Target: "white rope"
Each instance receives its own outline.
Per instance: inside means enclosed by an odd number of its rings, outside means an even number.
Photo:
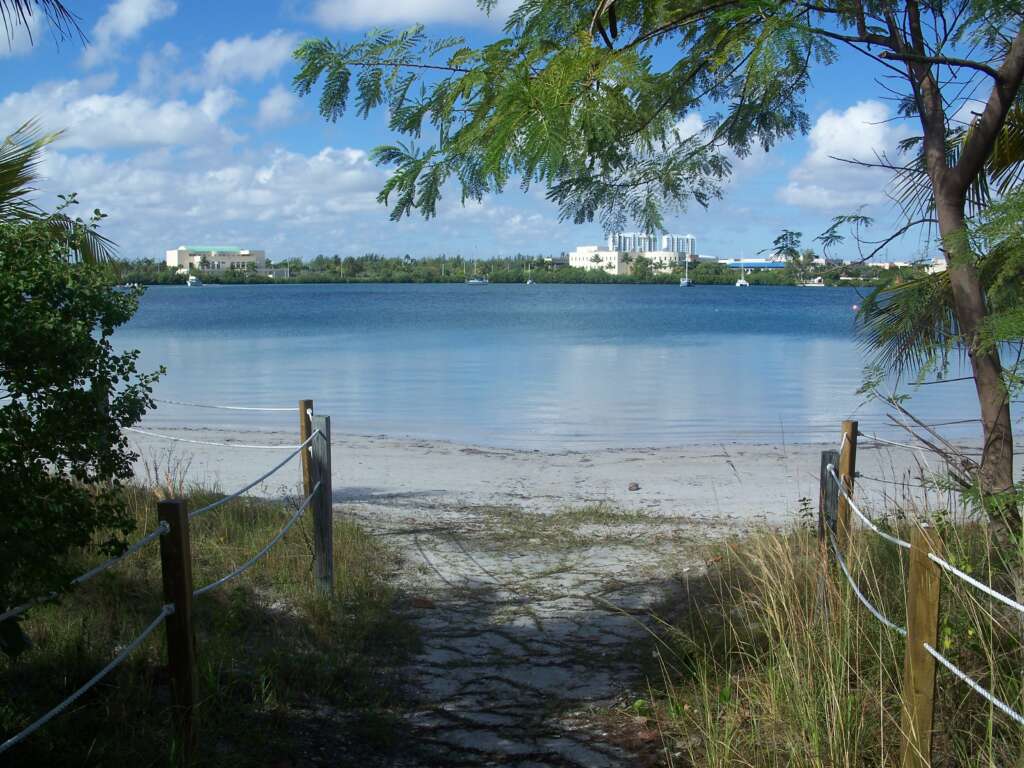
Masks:
[[[287,457],[268,471],[253,481],[237,491],[214,502],[191,512],[188,519],[191,519],[220,506],[239,497],[243,494],[261,483],[288,463],[306,447],[310,444],[314,437],[321,433],[319,429],[313,432],[310,436]]]
[[[969,575],[933,553],[929,552],[928,557],[944,569],[953,574],[966,581],[974,587],[1020,612],[1024,613],[1024,605],[991,588],[991,587],[975,579]]]
[[[923,643],[923,647],[943,666],[976,692],[1019,724],[1024,725],[1024,717],[978,683],[951,662],[944,656],[927,643]]]
[[[278,445],[227,443],[208,441],[190,439],[172,436],[131,427],[123,427],[125,430],[144,435],[172,441],[195,444],[220,447],[254,449],[268,449],[272,450],[285,449],[296,449],[302,447],[295,445]]]
[[[826,526],[834,554],[851,587],[855,594],[872,615],[888,628],[893,630],[905,637],[907,633],[906,629],[900,627],[892,622],[883,615],[870,603],[857,586],[847,567],[845,562],[840,553],[834,535],[829,527]]]
[[[863,523],[880,536],[890,542],[906,549],[910,549],[910,543],[898,537],[889,534],[881,529],[863,514],[846,490],[845,485],[840,479],[836,473],[833,464],[828,464],[827,469],[834,480],[840,492],[846,500],[849,506]]]
[[[295,407],[259,407],[237,406],[213,404],[205,404],[173,400],[167,399],[153,398],[155,402],[191,407],[241,411],[288,412],[294,411]]]
[[[158,616],[130,643],[110,662],[83,685],[62,702],[19,733],[0,744],[0,753],[4,752],[22,741],[64,711],[79,698],[125,660],[174,610],[174,605],[164,605]]]
[[[897,442],[885,439],[872,435],[868,435],[859,431],[858,436],[866,438],[877,443],[924,452],[930,451],[927,448],[904,443]]]
[[[137,551],[161,536],[169,532],[169,526],[164,520],[156,529],[128,547],[124,552],[98,565],[72,580],[70,585],[80,585],[88,581]],[[36,598],[0,614],[0,622],[13,617],[20,615],[30,608],[43,602],[56,598],[58,592],[52,592],[48,595]]]
[[[267,545],[251,558],[233,571],[213,582],[195,590],[192,596],[197,597],[218,587],[241,574],[257,562],[269,552],[271,548],[279,542],[299,518],[308,506],[320,487],[320,482],[318,481],[310,494],[285,525],[270,541]]]

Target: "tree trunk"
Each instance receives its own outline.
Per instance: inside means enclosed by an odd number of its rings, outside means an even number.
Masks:
[[[946,254],[957,322],[970,359],[980,408],[984,440],[979,481],[982,493],[997,497],[1013,490],[1013,441],[1008,392],[1002,377],[1002,369],[998,349],[978,349],[978,335],[987,313],[986,299],[973,260],[966,234],[963,199],[936,189],[935,199],[941,237]],[[999,522],[1017,532],[1019,519],[1015,506],[998,505]]]

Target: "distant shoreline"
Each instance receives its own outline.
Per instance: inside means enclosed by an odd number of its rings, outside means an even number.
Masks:
[[[225,280],[218,277],[202,277],[204,286],[243,285],[453,285],[465,285],[465,280],[409,280],[307,279],[301,278],[273,279]],[[672,277],[662,280],[641,280],[614,278],[607,280],[554,280],[534,279],[533,285],[662,285],[679,287],[677,278]],[[879,285],[878,281],[865,280],[856,282],[828,283],[815,287],[832,288],[873,288]],[[754,275],[746,275],[751,287],[809,287],[796,282],[759,282]],[[184,281],[165,282],[161,281],[129,280],[127,282],[145,286],[187,287]],[[733,281],[693,283],[693,287],[735,287]],[[489,280],[492,285],[526,285],[524,280]]]

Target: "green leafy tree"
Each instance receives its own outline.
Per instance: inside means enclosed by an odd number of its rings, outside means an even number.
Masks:
[[[84,248],[85,226],[77,225],[68,230],[43,217],[21,222],[0,222],[0,371],[0,495],[5,500],[0,520],[0,606],[11,606],[30,598],[65,588],[71,576],[67,553],[98,538],[102,548],[112,553],[121,549],[121,536],[130,532],[133,524],[125,512],[118,485],[132,476],[133,455],[120,428],[136,423],[152,403],[149,396],[156,374],[140,374],[136,368],[137,352],[115,353],[110,341],[113,331],[133,316],[139,295],[112,289],[108,270],[101,266],[76,263],[69,257]],[[0,648],[16,651],[19,633],[11,620],[0,626]]]
[[[503,190],[509,183],[543,184],[563,217],[580,223],[597,219],[610,231],[633,219],[644,231],[662,230],[664,212],[693,202],[709,204],[730,169],[725,149],[742,156],[757,144],[765,149],[810,127],[803,100],[815,68],[833,62],[837,46],[853,47],[886,76],[885,95],[895,90],[901,95],[901,114],[920,124],[922,172],[935,214],[901,226],[900,233],[934,222],[949,263],[951,309],[976,382],[985,443],[979,478],[987,493],[1000,494],[1013,488],[1012,428],[999,348],[981,345],[988,310],[979,261],[967,231],[965,206],[1018,95],[1024,71],[1024,4],[1019,0],[960,0],[956,3],[756,0],[530,0],[513,12],[500,39],[475,48],[456,38],[429,40],[419,26],[403,32],[378,31],[354,45],[308,39],[295,52],[302,68],[294,81],[299,94],[308,94],[321,78],[320,113],[335,121],[353,100],[360,115],[386,105],[391,129],[407,139],[376,148],[375,161],[394,167],[379,195],[396,219],[416,210],[433,217],[445,182],[455,180],[465,201]],[[957,153],[948,152],[950,127],[967,94],[980,106]],[[700,108],[716,112],[697,136],[680,134],[679,121]]]

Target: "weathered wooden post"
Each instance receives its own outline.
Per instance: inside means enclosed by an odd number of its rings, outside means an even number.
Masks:
[[[168,666],[172,691],[173,717],[177,737],[180,743],[180,765],[191,765],[196,756],[197,738],[193,717],[197,695],[196,655],[192,613],[193,583],[189,525],[186,503],[181,500],[166,500],[157,502],[158,519],[169,527],[168,533],[160,537],[160,550],[164,603],[174,605],[174,611],[165,620],[167,644]]]
[[[312,420],[313,400],[305,399],[298,402],[299,427],[299,443],[304,443],[312,433],[311,420]],[[308,448],[300,452],[301,462],[301,469],[304,497],[308,496],[312,491],[313,484],[311,472],[311,452]]]
[[[331,447],[330,416],[313,416],[312,424],[314,432],[318,429],[320,434],[312,441],[312,478],[314,483],[320,482],[319,489],[312,503],[314,523],[314,572],[316,591],[322,595],[329,596],[333,594],[334,579],[333,558],[333,523],[331,469]]]
[[[940,567],[929,559],[929,553],[942,554],[942,544],[934,529],[922,524],[912,530],[907,589],[907,629],[901,715],[901,768],[930,768],[936,676],[936,661],[924,647],[924,642],[937,649],[937,639],[940,589]]]
[[[836,465],[836,472],[847,494],[853,496],[856,462],[858,421],[846,420],[842,423],[843,438],[839,459]],[[840,495],[838,499],[838,507],[836,521],[836,533],[837,543],[841,553],[845,555],[849,551],[850,533],[850,506],[845,496]]]
[[[829,570],[831,544],[830,543],[829,531],[835,532],[839,494],[837,486],[828,470],[830,464],[835,466],[839,459],[839,453],[834,450],[822,451],[819,478],[818,540],[821,557],[821,565],[817,590],[817,602],[821,616],[827,616],[826,580]]]

